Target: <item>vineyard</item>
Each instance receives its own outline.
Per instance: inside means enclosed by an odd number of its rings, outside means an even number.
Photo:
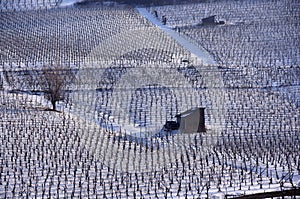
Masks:
[[[300,81],[299,22],[300,4],[295,0],[206,1],[202,3],[190,3],[182,5],[170,5],[139,8],[123,4],[106,5],[96,2],[81,5],[61,6],[64,1],[44,0],[2,0],[0,7],[0,198],[230,198],[259,193],[269,193],[277,191],[294,191],[288,198],[299,198],[300,174]],[[176,116],[195,107],[205,107],[205,132],[193,132],[183,133],[176,131],[166,133],[162,130],[167,121],[176,121]],[[218,19],[226,22],[221,25],[201,25],[201,19],[214,15]],[[166,21],[162,23],[163,15]]]

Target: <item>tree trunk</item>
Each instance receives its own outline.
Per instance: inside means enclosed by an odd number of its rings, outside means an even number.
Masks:
[[[56,108],[56,101],[54,100],[55,101],[51,101],[52,104],[52,108],[55,112]]]

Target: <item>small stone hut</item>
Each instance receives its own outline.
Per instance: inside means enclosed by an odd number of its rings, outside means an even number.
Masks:
[[[184,133],[188,133],[205,132],[205,123],[204,112],[205,108],[194,108],[189,110],[188,110],[180,114],[176,115],[177,121],[178,125],[179,123],[179,128],[180,132]]]

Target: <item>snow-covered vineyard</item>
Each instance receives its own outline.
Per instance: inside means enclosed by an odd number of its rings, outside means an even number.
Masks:
[[[232,0],[180,5],[150,7],[138,9],[127,5],[107,6],[97,3],[68,6],[59,6],[72,2],[48,0],[15,1],[1,0],[0,6],[0,198],[232,198],[237,196],[285,190],[292,190],[299,195],[300,177],[300,60],[299,1],[293,0],[257,1],[236,1]],[[162,130],[167,121],[175,121],[177,115],[196,107],[205,107],[205,132],[181,133],[177,131],[167,132]],[[52,105],[44,86],[51,80],[66,83],[63,89],[64,97],[57,100],[56,111],[50,110]],[[216,14],[216,19],[226,21],[223,25],[199,25],[202,19]],[[57,72],[49,78],[49,68],[53,65],[58,65]],[[161,23],[162,15],[166,18],[166,26]]]

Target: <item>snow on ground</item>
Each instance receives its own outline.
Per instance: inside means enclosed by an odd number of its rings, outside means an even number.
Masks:
[[[189,51],[196,56],[201,60],[202,60],[203,64],[208,65],[216,65],[217,63],[209,53],[204,49],[192,43],[191,40],[188,40],[187,37],[185,37],[172,29],[164,25],[145,8],[137,8],[138,11],[150,21],[162,30],[168,34],[174,39],[181,45]]]
[[[74,5],[76,3],[84,1],[85,0],[62,0],[62,1],[59,6],[60,7],[65,7]]]
[[[228,86],[231,81],[248,78],[248,74],[230,73],[228,79],[224,78],[222,71],[207,52],[198,48],[182,35],[156,22],[154,26],[131,9],[121,10],[94,8],[57,10],[45,11],[48,15],[38,15],[37,21],[47,24],[47,31],[36,31],[44,38],[49,38],[49,44],[57,44],[57,38],[69,45],[74,35],[82,40],[87,54],[78,54],[74,57],[67,57],[78,51],[64,51],[62,55],[76,63],[80,60],[81,67],[70,100],[57,104],[62,113],[45,111],[49,104],[43,97],[20,92],[11,93],[7,91],[24,86],[26,78],[18,74],[29,65],[23,60],[28,60],[33,55],[40,58],[49,54],[48,50],[54,48],[40,44],[43,51],[36,50],[35,44],[28,36],[26,45],[33,49],[32,54],[6,41],[1,48],[5,56],[1,55],[10,70],[6,75],[10,75],[12,85],[5,84],[5,90],[0,92],[0,143],[0,198],[8,197],[69,198],[73,197],[126,198],[199,198],[215,197],[223,198],[227,195],[246,194],[291,188],[290,180],[299,184],[298,166],[300,157],[292,155],[299,153],[299,128],[298,124],[299,108],[287,99],[266,90],[254,87],[240,89]],[[174,111],[176,102],[183,105],[182,112],[191,106],[206,104],[208,133],[204,134],[194,133],[182,135],[176,134],[164,138],[154,137],[151,145],[142,145],[136,140],[122,139],[117,136],[121,128],[138,135],[142,129],[139,125],[139,120],[130,121],[127,112],[132,112],[131,118],[142,112],[146,118],[163,124],[167,114],[161,114],[161,106],[169,103]],[[23,31],[30,37],[32,30],[27,27],[8,35],[0,31],[8,41],[14,41],[15,37],[9,37]],[[138,10],[151,21],[156,21],[145,9]],[[33,13],[18,15],[30,20],[37,16]],[[61,26],[53,22],[58,16],[66,21]],[[96,60],[107,52],[112,60]],[[127,31],[110,33],[108,30],[114,29]],[[180,62],[183,57],[189,60],[190,64]],[[155,101],[157,108],[146,108]],[[158,80],[166,74],[168,78],[164,80]],[[161,98],[162,93],[170,98]],[[147,85],[143,85],[143,80],[147,80]],[[23,61],[15,61],[16,57]]]

